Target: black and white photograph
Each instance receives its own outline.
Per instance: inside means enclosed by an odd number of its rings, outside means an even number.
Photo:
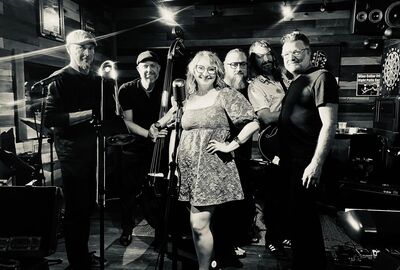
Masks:
[[[400,1],[392,0],[0,0],[0,206],[0,270],[124,270],[230,270],[234,269],[303,270],[400,270]]]

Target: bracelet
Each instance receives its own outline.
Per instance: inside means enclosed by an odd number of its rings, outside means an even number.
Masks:
[[[233,141],[237,142],[239,146],[242,144],[238,137],[237,136],[233,138]]]

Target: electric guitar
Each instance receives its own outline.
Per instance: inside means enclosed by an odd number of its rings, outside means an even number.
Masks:
[[[261,154],[263,158],[264,159],[269,163],[273,163],[274,158],[278,156],[279,152],[279,144],[278,131],[278,127],[276,123],[272,124],[270,124],[259,133],[258,140],[258,147]]]

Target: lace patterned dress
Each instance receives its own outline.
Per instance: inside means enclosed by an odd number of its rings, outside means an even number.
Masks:
[[[179,200],[184,201],[189,201],[192,206],[204,206],[220,204],[226,202],[236,200],[242,200],[244,197],[237,170],[232,153],[224,153],[218,152],[214,154],[210,154],[205,150],[210,140],[214,139],[220,142],[226,141],[230,134],[230,129],[228,117],[234,125],[240,128],[249,122],[253,121],[257,118],[250,104],[243,95],[236,91],[228,88],[220,89],[215,104],[208,107],[190,110],[186,109],[183,114],[182,119],[182,125],[183,129],[180,140],[177,152],[179,170],[181,175],[181,183],[179,193]]]

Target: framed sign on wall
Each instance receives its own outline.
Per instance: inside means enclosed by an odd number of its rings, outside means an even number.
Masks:
[[[60,41],[64,41],[65,37],[64,15],[63,6],[62,0],[39,0],[39,4],[40,34],[45,37],[48,38]]]

